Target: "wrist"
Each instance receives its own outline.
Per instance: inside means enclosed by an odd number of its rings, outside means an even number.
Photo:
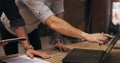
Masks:
[[[83,32],[80,34],[82,39],[87,40],[87,36],[90,34]]]
[[[55,39],[54,40],[51,44],[54,45],[58,43],[61,43],[61,39],[59,38]]]
[[[34,49],[32,45],[30,45],[24,48],[25,50],[26,51],[30,49]]]

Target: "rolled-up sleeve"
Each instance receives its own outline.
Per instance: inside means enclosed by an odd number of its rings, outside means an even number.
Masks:
[[[23,19],[19,13],[19,11],[16,5],[14,0],[8,0],[10,1],[6,2],[6,8],[5,6],[4,12],[9,20],[10,20],[10,26],[12,27],[25,26],[25,23]]]
[[[54,14],[45,3],[40,0],[22,0],[25,5],[29,8],[38,19],[44,23],[50,16],[54,15]]]
[[[64,12],[64,0],[54,0],[54,3],[52,5],[52,9],[55,14],[58,14]]]

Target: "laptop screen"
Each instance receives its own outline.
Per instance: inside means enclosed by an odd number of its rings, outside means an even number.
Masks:
[[[117,33],[111,40],[110,43],[105,52],[108,54],[112,49],[119,39],[120,35],[118,31],[118,35]]]
[[[112,16],[112,23],[117,26],[117,24],[119,28],[119,32],[115,35],[115,38],[114,36],[112,40],[111,40],[109,45],[107,49],[106,48],[106,53],[109,53],[114,46],[118,40],[120,36],[120,21],[119,23],[120,17],[120,2],[113,2],[112,5],[112,14],[111,12]]]

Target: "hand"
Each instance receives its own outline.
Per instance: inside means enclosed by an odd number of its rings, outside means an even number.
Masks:
[[[99,43],[99,45],[103,45],[108,43],[108,38],[111,38],[112,36],[108,34],[100,33],[96,33],[92,34],[88,34],[86,37],[86,41],[87,40],[90,42],[95,43]]]
[[[39,56],[45,59],[50,58],[51,57],[47,54],[46,53],[35,50],[31,49],[27,49],[29,50],[26,50],[26,55],[31,58],[35,57],[34,56],[34,55]]]
[[[67,52],[71,50],[68,48],[63,44],[59,42],[55,44],[54,44],[52,48],[54,50],[55,49],[59,49],[57,50],[62,51]]]
[[[7,44],[7,42],[0,42],[0,46],[3,46]]]

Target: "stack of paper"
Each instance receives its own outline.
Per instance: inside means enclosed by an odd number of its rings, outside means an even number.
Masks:
[[[5,62],[10,63],[52,63],[39,58],[34,58],[32,59],[26,56],[27,55],[23,55],[18,57],[17,57],[5,60]]]

